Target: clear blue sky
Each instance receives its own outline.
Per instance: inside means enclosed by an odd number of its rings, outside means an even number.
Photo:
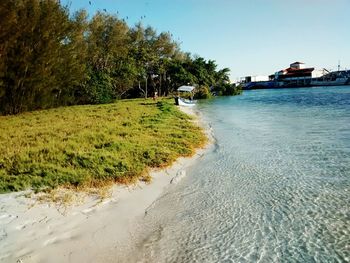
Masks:
[[[110,13],[117,14],[121,18],[128,17],[127,22],[131,27],[140,20],[141,16],[147,16],[143,21],[144,25],[152,25],[158,32],[167,31],[173,33],[175,40],[181,42],[181,49],[216,61],[220,68],[227,67],[231,69],[231,80],[247,75],[266,75],[286,67],[294,61],[303,61],[308,66],[336,70],[339,59],[342,67],[350,69],[350,0],[91,0],[91,6],[88,0],[61,0],[62,5],[70,2],[72,11],[84,8],[92,15],[98,10],[106,9]]]

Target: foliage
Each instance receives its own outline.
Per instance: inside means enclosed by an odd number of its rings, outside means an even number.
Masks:
[[[84,99],[84,103],[97,104],[110,103],[114,100],[115,96],[115,92],[113,88],[113,83],[112,85],[113,80],[110,76],[109,74],[104,71],[96,71],[91,74],[89,80],[85,86],[84,94],[82,94]]]
[[[211,98],[211,93],[208,87],[206,86],[201,86],[195,89],[194,99],[206,99]]]
[[[1,74],[0,89],[0,111],[10,114],[15,114],[24,111],[55,106],[59,104],[65,104],[62,94],[68,94],[66,89],[72,87],[81,81],[84,76],[84,65],[81,60],[80,54],[77,49],[78,44],[77,37],[78,32],[75,26],[76,21],[68,19],[69,11],[56,1],[22,0],[24,1],[2,1],[0,7],[0,13],[4,13],[8,19],[0,19],[0,51],[1,63],[0,70]]]
[[[238,95],[242,93],[242,90],[240,86],[236,86],[235,84],[226,83],[222,83],[218,85],[214,87],[213,86],[212,93],[218,96],[229,96]]]
[[[157,33],[155,29],[150,26],[145,27],[142,23],[138,23],[133,27],[128,26],[125,21],[114,15],[103,12],[98,12],[89,19],[86,10],[81,10],[71,16],[68,7],[60,5],[60,1],[52,0],[11,0],[13,1],[0,1],[0,114],[16,114],[21,112],[75,104],[93,104],[108,103],[120,98],[147,97],[157,91],[159,96],[165,96],[175,91],[181,85],[197,85],[209,87],[218,87],[229,81],[229,69],[225,68],[218,71],[215,61],[196,56],[181,51],[178,43],[174,41],[170,32]],[[226,87],[218,93],[226,95],[235,93],[230,88]]]
[[[77,187],[105,185],[106,181],[121,182],[125,183],[134,181],[146,174],[148,168],[162,167],[170,164],[180,156],[188,156],[193,154],[195,148],[204,144],[206,139],[201,129],[189,122],[189,117],[181,112],[168,100],[157,101],[140,99],[138,100],[123,100],[113,104],[63,107],[49,110],[36,111],[15,116],[0,116],[0,192],[17,191],[30,188],[41,190],[48,188],[55,188],[61,185]]]

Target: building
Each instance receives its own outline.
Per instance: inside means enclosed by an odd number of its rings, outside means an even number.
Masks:
[[[257,76],[249,76],[241,79],[242,87],[244,89],[258,89],[300,87],[323,86],[346,85],[350,84],[350,69],[348,72],[347,70],[331,72],[325,69],[316,69],[313,67],[306,67],[304,62],[298,62],[291,63],[289,67],[276,72],[273,74],[268,76],[268,80],[263,77]]]
[[[290,68],[293,69],[297,70],[301,69],[305,69],[305,63],[301,62],[295,62],[291,64],[290,63]]]
[[[247,83],[252,82],[268,81],[269,79],[269,77],[267,76],[247,76],[243,78],[241,82]]]
[[[291,64],[290,63],[290,67],[279,71],[274,74],[269,76],[269,80],[278,80],[276,81],[292,80],[301,79],[312,78],[312,72],[316,69],[314,68],[307,68],[305,67],[305,63],[301,62],[295,62]]]

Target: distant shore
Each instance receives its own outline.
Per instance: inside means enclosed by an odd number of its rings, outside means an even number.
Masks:
[[[23,192],[0,195],[1,210],[0,219],[0,248],[2,252],[0,256],[0,262],[115,262],[119,259],[114,257],[116,249],[122,249],[121,244],[125,244],[132,239],[134,224],[137,219],[141,218],[166,189],[173,186],[186,175],[186,169],[199,159],[210,147],[212,141],[209,137],[209,142],[205,148],[197,150],[192,157],[180,158],[170,167],[164,169],[151,171],[152,181],[149,185],[143,182],[128,187],[114,186],[109,197],[102,200],[92,196],[86,197],[82,203],[76,204],[67,208],[47,202],[39,202],[34,198],[27,198]],[[208,136],[210,136],[210,130],[197,115],[195,122],[204,128]],[[187,114],[196,115],[193,109],[181,108]]]

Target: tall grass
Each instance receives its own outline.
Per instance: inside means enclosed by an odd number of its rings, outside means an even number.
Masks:
[[[112,104],[91,106],[73,106],[41,111],[36,111],[14,116],[0,116],[0,192],[18,191],[31,188],[37,190],[53,189],[59,186],[76,187],[97,187],[112,182],[127,183],[134,182],[146,175],[148,168],[163,167],[169,165],[180,156],[189,156],[194,153],[194,149],[203,145],[207,139],[201,129],[192,124],[189,117],[178,110],[169,99],[156,102],[149,100],[124,100]]]

